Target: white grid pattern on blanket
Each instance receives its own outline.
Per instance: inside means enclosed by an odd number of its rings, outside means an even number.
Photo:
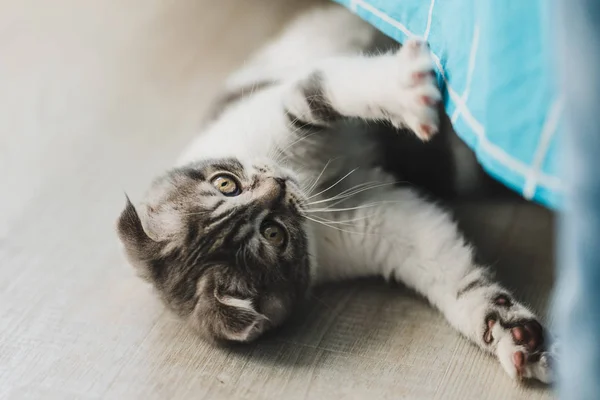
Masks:
[[[541,170],[551,139],[556,130],[562,108],[559,100],[551,107],[546,118],[535,153],[533,165],[530,166],[512,157],[499,147],[490,142],[485,134],[485,128],[471,113],[466,103],[470,90],[470,78],[475,60],[479,37],[479,30],[477,25],[474,32],[470,58],[467,84],[462,95],[458,94],[450,85],[444,72],[439,57],[432,51],[432,56],[437,69],[445,84],[448,92],[456,108],[452,122],[455,122],[459,114],[477,137],[481,148],[488,155],[514,172],[524,177],[526,183],[522,193],[525,198],[530,199],[534,196],[537,186],[541,185],[557,192],[562,191],[562,183],[556,176],[544,174]],[[363,0],[350,0],[350,9],[356,13],[359,7],[402,32],[407,38],[420,37],[427,40],[430,30],[435,0],[431,0],[428,15],[427,24],[423,35],[418,35],[412,32],[403,24],[384,13]]]
[[[461,95],[461,99],[466,105],[470,91],[472,78],[475,66],[475,61],[478,49],[479,39],[479,25],[476,25],[474,30],[471,47],[465,87],[463,94]],[[460,109],[457,108],[454,112],[451,118],[452,124],[454,124],[460,116]]]

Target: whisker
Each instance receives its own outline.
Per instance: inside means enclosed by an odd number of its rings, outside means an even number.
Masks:
[[[307,194],[310,195],[317,185],[320,179],[324,173],[326,169],[330,164],[332,160],[333,159],[329,159],[323,168],[320,173],[315,180],[307,190]]]
[[[318,193],[311,196],[306,199],[308,200],[317,196],[328,191],[337,185],[341,182],[346,178],[357,170],[358,170],[358,166],[357,168],[355,168],[345,175],[333,184],[327,188]]]
[[[357,185],[350,188],[346,189],[330,198],[331,199],[338,196],[342,196],[351,192],[354,190],[356,190],[364,187],[370,184],[375,183],[373,182],[368,182],[364,183],[358,184]]]
[[[344,195],[341,193],[328,199],[320,200],[308,203],[307,205],[311,205],[323,203],[336,200],[343,199],[354,196],[362,192],[369,190],[375,189],[381,187],[393,185],[397,184],[399,182],[390,182],[386,183],[373,185],[369,187],[363,187],[352,192]]]
[[[342,229],[319,220],[304,215],[304,219],[305,218],[314,222],[322,225],[331,229],[332,229],[343,232],[352,234],[367,235],[371,235],[374,233],[367,232],[353,231]]]
[[[345,200],[345,198],[339,200],[334,203],[329,205],[328,207],[333,207],[341,203]],[[402,183],[406,184],[410,182],[407,181],[393,181],[395,182],[391,182],[388,184],[393,185]],[[371,183],[380,184],[380,183],[381,182],[373,181],[369,182]],[[384,183],[386,184],[381,184],[382,185],[386,185],[389,183]]]
[[[315,215],[311,216],[314,218],[317,218],[325,222],[332,224],[341,224],[352,225],[352,222],[354,222],[367,219],[373,217],[373,213],[368,215],[362,216],[361,217],[353,218],[345,220],[333,220],[327,219],[321,216]]]
[[[358,189],[367,186],[371,184],[376,184],[381,183],[378,181],[372,181],[368,182],[364,182],[356,185],[350,188],[346,189],[338,194],[338,195],[342,195],[347,193],[355,189]]]
[[[299,142],[308,138],[320,132],[316,131],[318,132],[313,132],[306,135],[302,136],[298,139],[294,141],[284,148],[283,147],[282,152],[284,152],[288,150]],[[299,130],[303,128],[304,127],[299,127],[291,132],[292,134],[296,134]]]
[[[330,207],[315,209],[310,209],[304,211],[306,212],[339,212],[355,210],[372,207],[377,206],[388,203],[401,203],[401,201],[379,201],[381,202],[368,203],[360,205],[355,207],[339,208],[328,208]]]
[[[332,197],[331,199],[335,198],[333,197],[343,196],[347,194],[349,194],[355,190],[357,190],[365,187],[369,185],[375,183],[379,183],[375,181],[370,181],[372,182],[367,182],[359,184],[350,188],[346,189]],[[338,205],[339,202],[334,203]]]

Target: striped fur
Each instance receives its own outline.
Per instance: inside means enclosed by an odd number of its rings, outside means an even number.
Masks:
[[[209,160],[174,170],[154,183],[153,189],[160,194],[151,194],[138,212],[129,200],[119,220],[118,231],[129,257],[138,268],[140,275],[152,282],[166,304],[179,315],[190,318],[190,322],[207,335],[216,339],[247,340],[280,323],[304,295],[308,287],[310,265],[306,232],[298,208],[302,202],[294,196],[294,184],[282,176],[285,187],[271,188],[269,175],[273,171],[265,165],[253,172],[246,170],[236,159]],[[276,219],[284,226],[289,237],[285,249],[274,251],[272,247],[261,235],[259,227],[265,218]],[[237,197],[225,197],[209,182],[210,176],[224,172],[234,175],[247,192]],[[160,230],[166,220],[171,221],[168,226],[177,230]],[[265,203],[265,196],[272,199]]]

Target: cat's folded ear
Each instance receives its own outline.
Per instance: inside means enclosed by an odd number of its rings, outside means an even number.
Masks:
[[[146,269],[145,261],[150,260],[158,249],[158,244],[147,232],[142,221],[130,199],[126,195],[126,204],[117,221],[117,232],[121,242],[125,248],[125,252],[129,261],[137,268],[143,277]]]
[[[204,278],[200,283],[198,301],[190,322],[203,333],[215,340],[220,341],[249,342],[255,339],[268,329],[271,324],[268,318],[257,311],[251,298],[240,295],[232,295],[220,293],[213,283],[206,283],[211,278]]]
[[[254,340],[265,331],[268,321],[265,316],[257,312],[249,299],[238,298],[229,296],[221,296],[215,293],[216,303],[216,311],[215,315],[219,317],[215,322],[213,328],[219,336],[229,341],[248,342]]]
[[[117,222],[117,231],[121,240],[126,247],[130,246],[137,248],[150,245],[152,241],[151,237],[145,232],[142,222],[134,206],[127,195],[126,198],[126,204]]]
[[[164,205],[153,206],[149,204],[142,204],[139,213],[131,202],[128,196],[126,196],[126,205],[120,216],[118,223],[118,231],[121,238],[124,242],[128,241],[133,242],[137,245],[144,243],[149,239],[153,242],[160,242],[170,239],[181,230],[181,219],[179,213],[172,207],[168,204]]]

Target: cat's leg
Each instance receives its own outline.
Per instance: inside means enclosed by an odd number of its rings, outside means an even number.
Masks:
[[[377,275],[401,281],[426,297],[430,303],[437,307],[454,327],[484,350],[495,355],[512,378],[533,378],[546,382],[552,380],[549,349],[549,339],[538,317],[492,277],[487,268],[475,264],[470,246],[466,243],[449,214],[436,206],[421,199],[410,189],[397,188],[390,190],[374,190],[376,196],[361,200],[361,204],[348,204],[337,206],[343,209],[359,208],[345,212],[315,212],[311,214],[329,226],[315,224],[314,229],[317,236],[319,261],[317,273],[321,281]]]
[[[342,118],[352,117],[366,119],[387,120],[397,127],[408,127],[420,138],[426,140],[438,131],[439,118],[437,105],[441,98],[433,70],[433,65],[427,44],[420,40],[409,40],[402,48],[395,52],[370,57],[366,56],[337,57],[322,61],[300,77],[288,85],[284,100],[285,109],[292,121],[298,127],[306,126],[317,127],[328,126]]]
[[[179,159],[182,164],[207,156],[206,151],[210,150],[212,157],[239,156],[244,153],[250,156],[266,155],[283,151],[310,132],[314,143],[320,148],[318,136],[311,133],[331,132],[330,127],[340,120],[347,118],[386,120],[398,127],[408,127],[423,140],[429,139],[438,129],[438,103],[441,97],[433,72],[429,49],[423,41],[410,40],[399,51],[375,56],[356,55],[332,57],[308,66],[300,73],[231,104],[215,119]],[[318,172],[331,157],[327,157],[323,162],[314,162],[314,169]],[[228,146],[223,146],[222,140],[228,138]],[[345,130],[336,130],[336,134],[343,135]],[[325,135],[327,141],[331,136]]]

